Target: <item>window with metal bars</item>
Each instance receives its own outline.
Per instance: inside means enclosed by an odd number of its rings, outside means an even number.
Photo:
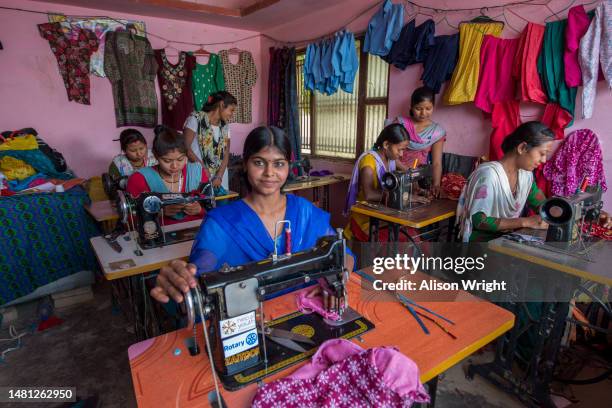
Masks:
[[[372,147],[379,133],[383,128],[388,109],[388,87],[389,65],[377,56],[370,55],[361,51],[361,41],[357,40],[356,44],[359,63],[359,69],[355,78],[353,94],[347,93],[340,89],[334,95],[325,95],[318,92],[312,92],[304,89],[303,70],[305,52],[298,53],[296,64],[297,75],[298,108],[302,141],[302,154],[320,157],[330,157],[348,159],[354,159],[364,151]]]

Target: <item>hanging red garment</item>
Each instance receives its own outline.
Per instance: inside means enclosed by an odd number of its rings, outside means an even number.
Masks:
[[[512,101],[500,102],[493,105],[492,116],[492,123],[493,131],[490,137],[489,160],[493,161],[501,159],[503,157],[503,153],[501,147],[503,140],[519,126],[521,122],[520,119],[519,102],[515,100],[510,100]]]
[[[545,28],[545,26],[532,23],[528,23],[520,37],[515,62],[513,69],[513,75],[519,83],[519,96],[521,101],[532,102],[546,104],[548,100],[547,96],[542,87],[537,68],[537,64],[538,56],[541,51]]]
[[[564,130],[569,124],[572,120],[572,115],[564,109],[559,105],[555,103],[550,103],[546,105],[545,110],[542,117],[541,122],[551,129],[554,132],[556,141],[564,138]]]
[[[486,35],[482,44],[480,54],[481,58],[477,92],[474,101],[477,107],[487,113],[491,113],[494,103],[515,100],[515,80],[512,75],[513,68],[519,43],[519,39],[503,39],[495,37],[491,35]]]
[[[49,42],[51,49],[57,60],[60,73],[62,76],[67,93],[68,100],[87,105],[90,105],[90,81],[89,76],[91,55],[98,50],[99,42],[97,37],[91,30],[74,27],[66,33],[60,23],[45,23],[37,25],[41,36]]]

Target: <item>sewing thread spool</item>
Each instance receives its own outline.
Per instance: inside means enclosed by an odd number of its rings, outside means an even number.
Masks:
[[[589,180],[588,177],[584,177],[584,178],[580,187],[580,190],[581,192],[585,192],[589,184]]]
[[[286,242],[285,249],[285,254],[287,255],[291,255],[291,230],[290,225],[286,228],[285,233],[285,238]]]

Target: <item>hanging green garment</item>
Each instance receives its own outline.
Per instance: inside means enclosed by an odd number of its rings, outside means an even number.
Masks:
[[[223,73],[223,69],[221,61],[217,54],[210,54],[208,63],[204,64],[200,64],[196,63],[196,67],[192,72],[192,87],[195,110],[200,111],[210,95],[214,93],[225,89],[225,83]]]
[[[573,123],[577,87],[568,88],[565,82],[565,71],[563,58],[565,46],[565,29],[567,24],[567,20],[551,22],[546,24],[545,32],[541,51],[538,60],[538,73],[546,91],[550,102],[556,102],[572,116],[572,120],[568,125],[570,127]]]

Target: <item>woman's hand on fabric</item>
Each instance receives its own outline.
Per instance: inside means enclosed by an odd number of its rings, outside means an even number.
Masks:
[[[538,229],[546,229],[548,228],[548,224],[544,221],[543,221],[541,216],[539,215],[534,215],[532,216],[523,218],[523,227],[525,228]]]
[[[156,280],[156,286],[150,292],[151,296],[158,301],[166,304],[171,298],[178,303],[183,302],[183,295],[187,293],[191,288],[195,288],[197,284],[195,277],[197,271],[195,265],[179,260],[174,260],[168,265],[161,268]]]
[[[183,211],[184,205],[180,204],[175,204],[173,205],[169,205],[165,207],[164,208],[164,215],[169,216],[173,216]]]
[[[183,211],[188,215],[199,215],[202,210],[202,208],[199,202],[192,202],[194,203],[187,204],[184,206]]]
[[[599,220],[599,224],[605,228],[609,228],[608,229],[612,228],[612,219],[608,213],[604,211],[600,212]]]
[[[222,182],[221,178],[217,176],[215,176],[214,178],[213,176],[212,183],[213,187],[217,188],[217,187],[221,186]]]

